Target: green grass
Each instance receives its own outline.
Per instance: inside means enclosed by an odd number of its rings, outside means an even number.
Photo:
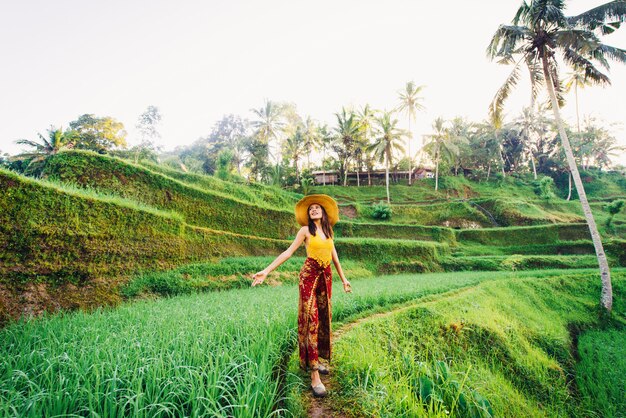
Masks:
[[[599,330],[587,331],[580,336],[578,342],[578,352],[581,359],[576,368],[576,381],[583,400],[582,404],[585,411],[585,416],[604,417],[626,417],[626,328],[622,327],[621,329]]]
[[[169,296],[204,291],[215,291],[249,287],[251,283],[251,275],[267,267],[276,257],[227,257],[216,263],[197,263],[183,266],[173,270],[161,272],[146,272],[135,276],[122,286],[120,293],[127,298],[150,295]],[[306,258],[293,256],[268,276],[267,282],[274,284],[297,284],[299,272]],[[341,264],[344,272],[347,276],[362,278],[371,277],[374,273],[362,262],[344,259]]]
[[[125,304],[116,309],[100,309],[91,313],[75,312],[13,323],[0,331],[0,395],[0,415],[35,417],[63,414],[84,414],[88,409],[102,417],[125,416],[267,416],[282,406],[289,387],[282,387],[276,374],[284,356],[292,353],[296,343],[297,288],[294,284],[206,293]],[[458,273],[453,275],[447,274],[388,276],[353,281],[354,294],[343,294],[336,279],[333,294],[333,317],[336,323],[418,298],[473,285],[485,280],[496,280],[511,277],[510,273]]]
[[[189,184],[161,173],[154,172],[147,168],[119,159],[88,152],[68,151],[51,156],[47,161],[44,174],[59,181],[85,186],[136,201],[164,210],[178,212],[184,219],[187,224],[248,235],[275,238],[285,238],[294,234],[297,230],[293,212],[280,207],[272,206],[271,202],[258,202],[254,204],[237,198],[237,193],[225,189],[213,190],[193,184]]]
[[[191,173],[187,173],[162,165],[145,162],[140,164],[153,171],[181,181],[187,184],[199,186],[207,190],[219,192],[262,207],[268,206],[291,211],[296,203],[302,196],[298,194],[283,190],[277,187],[268,186],[260,183],[254,183],[240,184],[222,180],[216,177],[207,175]]]
[[[598,274],[573,273],[549,276],[542,272],[532,272],[510,280],[486,281],[466,291],[419,304],[388,316],[372,319],[348,331],[335,345],[334,373],[340,386],[332,402],[355,416],[439,416],[587,416],[590,409],[600,410],[600,416],[609,416],[623,401],[623,376],[626,372],[623,360],[605,364],[594,372],[598,360],[618,358],[624,349],[615,347],[623,341],[623,334],[605,334],[603,340],[590,333],[597,355],[587,355],[587,366],[579,366],[579,374],[592,381],[584,386],[605,393],[599,400],[593,391],[582,399],[572,395],[568,388],[576,364],[570,350],[571,338],[568,326],[591,327],[596,323],[599,292]],[[621,270],[613,274],[615,297],[620,299],[626,290],[626,272]],[[624,316],[623,305],[617,304],[615,316]],[[610,367],[614,368],[613,373],[602,373]],[[597,349],[603,343],[607,344],[605,349]],[[608,381],[609,376],[616,376],[616,380]],[[487,413],[490,407],[494,415]]]

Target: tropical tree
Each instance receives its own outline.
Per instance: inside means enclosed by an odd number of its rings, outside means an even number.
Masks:
[[[535,147],[537,139],[540,133],[536,132],[543,127],[539,123],[539,115],[535,112],[533,108],[528,107],[523,109],[521,115],[513,121],[513,127],[517,130],[522,142],[524,150],[531,162],[533,172],[534,180],[537,180],[537,170],[535,162]]]
[[[249,181],[252,180],[258,181],[265,177],[267,178],[269,164],[269,149],[267,144],[258,138],[258,136],[254,136],[245,142],[244,149],[248,153],[249,157],[245,165],[249,170]]]
[[[70,129],[76,133],[78,138],[76,145],[77,148],[88,149],[103,153],[115,148],[124,148],[127,146],[126,139],[127,133],[122,123],[111,117],[97,117],[92,114],[83,114],[77,119],[69,123]]]
[[[311,155],[315,149],[317,149],[320,145],[321,138],[320,131],[316,122],[315,122],[309,115],[303,125],[302,138],[304,151],[307,156],[307,168],[310,169],[311,167]]]
[[[136,127],[139,132],[142,142],[152,142],[161,138],[161,135],[158,131],[158,125],[162,120],[162,116],[158,108],[158,107],[150,105],[139,117],[137,122]]]
[[[573,87],[574,91],[575,105],[576,110],[577,132],[578,136],[581,133],[580,126],[579,101],[578,98],[578,90],[594,84],[587,78],[583,70],[579,68],[577,68],[569,74],[565,84],[565,91],[569,93]],[[568,201],[570,200],[571,194],[571,171],[569,174],[569,188]]]
[[[472,125],[462,118],[460,117],[456,117],[451,121],[451,125],[449,129],[451,144],[456,148],[451,154],[451,159],[454,169],[455,175],[457,175],[462,163],[462,157],[468,153],[469,149],[469,138],[471,134]]]
[[[424,147],[425,152],[429,154],[435,163],[435,190],[438,190],[439,167],[441,162],[452,163],[459,154],[459,147],[456,142],[461,141],[461,137],[455,136],[450,128],[446,126],[443,118],[439,117],[434,121],[432,126],[434,130],[433,134],[425,135],[430,140]],[[462,140],[466,143],[466,138]]]
[[[336,113],[337,125],[334,129],[336,134],[336,141],[332,149],[338,154],[340,165],[340,170],[344,178],[343,185],[347,186],[347,174],[350,160],[354,154],[355,142],[359,134],[359,125],[357,115],[352,111],[348,111],[343,107],[341,113]]]
[[[498,148],[498,154],[503,178],[506,178],[505,165],[502,142],[500,135],[503,126],[503,122],[502,113],[490,112],[488,123],[490,128],[492,131],[495,139],[495,143]]]
[[[246,143],[250,135],[250,124],[248,120],[233,114],[229,114],[224,116],[213,126],[212,131],[207,139],[210,144],[215,144],[214,148],[216,152],[216,157],[224,149],[232,150],[232,162],[236,167],[238,175],[241,175],[241,166],[243,162],[246,149]]]
[[[269,155],[270,142],[274,140],[278,140],[281,132],[285,125],[284,121],[282,119],[282,107],[274,102],[270,101],[267,101],[263,107],[256,109],[250,109],[255,114],[256,119],[251,122],[251,126],[255,129],[254,135],[257,139],[259,143],[256,147],[261,146],[267,147],[267,152],[263,153]]]
[[[424,110],[424,106],[419,102],[423,100],[419,95],[425,86],[416,86],[414,82],[411,81],[406,83],[404,90],[399,92],[399,100],[400,102],[397,108],[398,111],[407,115],[408,119],[408,128],[409,134],[407,140],[408,149],[407,154],[409,161],[409,177],[408,184],[412,185],[412,161],[413,157],[411,154],[411,142],[413,138],[413,134],[411,130],[411,120],[415,121],[417,110]]]
[[[304,134],[301,128],[299,126],[294,133],[285,139],[284,147],[284,151],[286,159],[293,162],[293,166],[295,171],[296,178],[296,182],[300,184],[300,177],[298,165],[303,153],[305,153],[305,149]]]
[[[389,179],[389,170],[393,160],[394,151],[405,152],[403,145],[402,147],[403,138],[407,135],[406,131],[402,130],[397,127],[398,119],[392,119],[391,112],[385,111],[380,117],[376,118],[377,128],[377,134],[374,139],[372,144],[368,148],[380,162],[385,164],[387,203],[390,204]]]
[[[375,120],[376,120],[376,111],[371,108],[369,104],[367,104],[358,112],[359,132],[360,130],[359,140],[357,144],[358,153],[359,167],[364,164],[366,166],[368,178],[368,185],[371,186],[371,173],[375,160],[372,154],[368,150],[371,143]]]
[[[63,149],[70,149],[74,147],[79,139],[75,131],[65,131],[61,128],[57,129],[51,126],[47,131],[47,137],[38,132],[39,141],[35,141],[26,139],[20,139],[14,142],[20,145],[24,145],[34,148],[10,158],[13,160],[28,160],[25,170],[33,174],[38,175],[43,167],[41,163],[44,163],[47,158],[56,154]]]
[[[584,123],[583,129],[579,135],[579,142],[586,144],[583,149],[585,153],[581,155],[583,168],[588,169],[593,164],[600,170],[611,165],[611,156],[616,156],[625,151],[625,147],[618,145],[617,140],[599,121],[591,117],[586,117]]]
[[[470,146],[473,151],[471,156],[474,166],[482,169],[486,171],[486,176],[487,180],[490,178],[492,166],[500,163],[501,157],[501,145],[498,141],[491,123],[486,121],[477,124],[474,133],[470,137]]]
[[[326,151],[330,149],[335,139],[328,127],[329,126],[325,124],[319,127],[319,135],[320,141],[319,143],[322,154],[321,169],[325,172]],[[323,179],[323,185],[326,186],[325,181],[326,177],[324,174]]]
[[[565,0],[524,0],[516,13],[511,25],[500,25],[493,37],[487,50],[488,56],[492,59],[498,58],[502,63],[514,64],[513,71],[499,90],[490,108],[491,113],[500,115],[504,102],[517,83],[521,61],[534,63],[542,71],[536,74],[539,84],[545,85],[568,163],[591,234],[599,264],[602,283],[601,304],[609,314],[612,308],[612,290],[609,267],[595,221],[592,214],[561,117],[559,108],[563,101],[557,56],[558,51],[564,62],[577,70],[582,70],[589,81],[595,84],[610,84],[609,78],[597,68],[598,64],[608,70],[608,59],[626,63],[626,51],[602,43],[598,35],[614,32],[626,18],[626,1],[612,1],[575,16],[568,17],[564,14]]]

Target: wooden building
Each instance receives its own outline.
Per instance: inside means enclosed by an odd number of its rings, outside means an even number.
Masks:
[[[322,185],[339,185],[343,183],[343,179],[338,171],[313,171],[312,174],[314,177],[315,184]],[[358,182],[361,185],[368,185],[369,180],[374,185],[378,185],[385,184],[385,170],[378,169],[370,172],[368,181],[368,172],[358,172]],[[427,178],[434,178],[434,169],[427,167],[421,167],[413,170],[413,179],[417,180]],[[392,171],[389,172],[390,182],[396,183],[400,181],[408,181],[409,171]],[[353,171],[348,171],[347,176],[348,185],[357,185],[357,173]]]

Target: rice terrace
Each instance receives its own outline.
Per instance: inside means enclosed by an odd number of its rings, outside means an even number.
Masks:
[[[0,417],[626,417],[626,138],[622,129],[626,68],[626,1],[541,0],[466,2],[324,2],[305,6],[282,2],[145,2],[95,7],[69,0],[54,10],[43,1],[33,10],[19,4],[0,6],[0,35],[16,42],[0,75],[12,105],[1,108],[7,122],[0,130],[0,308]],[[69,51],[46,75],[26,70],[26,50],[37,48],[38,59],[52,58],[37,42]],[[419,47],[423,41],[422,62],[401,54],[373,63],[381,53]],[[450,56],[468,60],[463,81],[450,76]],[[379,48],[366,65],[361,48]],[[460,25],[483,16],[485,28]],[[426,28],[442,17],[440,34]],[[274,91],[286,99],[263,99]],[[25,34],[39,25],[50,31]],[[413,32],[402,32],[414,18]]]

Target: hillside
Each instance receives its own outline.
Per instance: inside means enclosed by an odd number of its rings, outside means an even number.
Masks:
[[[259,261],[240,266],[236,281],[202,273],[225,257],[274,256],[287,247],[297,228],[292,210],[300,195],[258,184],[239,184],[151,164],[141,165],[91,152],[69,151],[52,156],[46,163],[43,182],[0,170],[0,182],[5,192],[0,198],[0,244],[3,250],[0,262],[0,319],[66,308],[83,308],[117,303],[123,298],[119,287],[146,271],[162,271],[174,287],[188,290],[216,288],[213,283],[224,282],[219,288],[244,284],[245,276],[263,267]],[[353,271],[361,275],[410,272],[594,267],[596,262],[578,202],[555,198],[548,201],[537,196],[533,184],[519,179],[479,184],[459,177],[443,180],[441,191],[433,191],[429,180],[418,181],[412,186],[392,185],[392,220],[384,221],[373,219],[371,203],[384,197],[384,187],[316,187],[314,191],[328,193],[339,201],[343,220],[336,226],[337,248],[343,260],[354,261]],[[609,216],[602,207],[614,197],[626,195],[623,178],[605,173],[599,180],[603,187],[590,187],[590,197],[599,225]],[[626,214],[617,214],[611,232],[602,227],[607,252],[613,266],[626,265],[625,247]],[[193,262],[205,266],[192,273],[177,273],[174,269]],[[168,294],[157,285],[141,286],[148,293]]]

